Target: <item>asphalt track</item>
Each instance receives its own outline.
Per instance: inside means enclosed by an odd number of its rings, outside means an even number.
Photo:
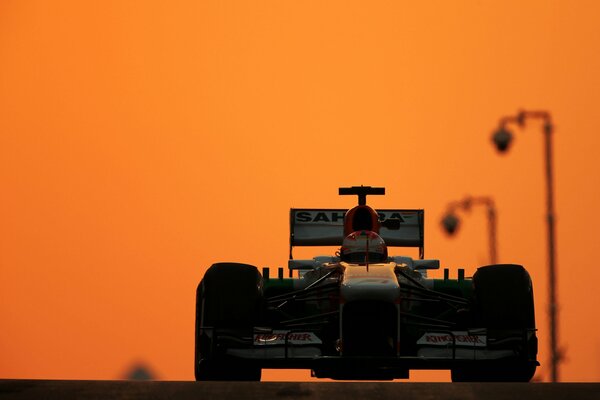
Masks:
[[[381,400],[385,399],[404,400],[465,400],[478,399],[501,400],[519,400],[600,399],[600,384],[592,383],[561,383],[557,384],[543,383],[436,383],[372,382],[262,382],[186,382],[164,381],[73,381],[47,380],[0,380],[0,399],[28,400],[33,399],[60,400],[78,399],[85,400],[108,399],[122,400],[145,399],[170,399],[175,400],[206,399],[227,400],[231,399],[242,400],[294,399],[307,400]]]

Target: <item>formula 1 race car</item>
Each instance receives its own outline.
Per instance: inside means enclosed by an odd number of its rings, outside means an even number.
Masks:
[[[439,260],[424,259],[424,210],[390,209],[374,210],[366,204],[366,195],[383,195],[384,188],[361,187],[340,188],[339,195],[357,195],[360,203],[352,209],[291,209],[289,276],[285,278],[281,267],[275,277],[267,267],[260,272],[255,266],[237,263],[215,263],[207,270],[196,290],[195,380],[260,380],[262,368],[310,369],[313,377],[349,380],[388,380],[408,377],[411,369],[450,369],[452,381],[530,381],[538,365],[532,282],[527,271],[520,265],[509,264],[482,266],[469,278],[460,268],[456,278],[450,278],[446,268],[442,279],[427,278],[427,271],[439,268]],[[292,259],[293,246],[341,246],[337,254],[302,260]],[[419,259],[388,254],[388,247],[419,247]]]

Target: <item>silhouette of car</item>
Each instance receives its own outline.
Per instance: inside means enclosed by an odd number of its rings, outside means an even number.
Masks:
[[[385,195],[385,189],[366,186],[340,188],[339,195],[358,195],[359,204],[351,209],[291,209],[289,273],[285,278],[282,267],[274,277],[266,267],[261,272],[253,265],[225,262],[212,264],[198,285],[196,299],[195,380],[260,380],[262,369],[310,369],[313,377],[349,380],[388,380],[409,377],[409,370],[424,369],[450,369],[452,381],[531,381],[538,364],[532,281],[527,271],[521,265],[507,264],[481,266],[470,278],[460,268],[455,278],[450,278],[448,269],[444,269],[443,278],[429,278],[427,272],[440,267],[439,260],[424,259],[424,210],[374,209],[366,204],[367,195]],[[292,258],[295,246],[342,246],[337,254],[299,260]],[[420,249],[418,258],[389,255],[389,250],[396,247],[412,247]]]

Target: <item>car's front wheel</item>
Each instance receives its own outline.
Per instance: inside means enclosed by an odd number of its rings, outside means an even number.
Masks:
[[[488,346],[514,353],[514,359],[504,359],[472,367],[452,368],[451,377],[453,382],[528,382],[533,378],[537,365],[536,359],[537,353],[537,338],[535,334],[535,325],[533,287],[529,274],[522,265],[506,264],[479,267],[473,277],[474,298],[473,313],[476,324],[486,328],[487,334]]]
[[[248,264],[232,263],[218,263],[212,265],[205,274],[197,289],[196,295],[195,380],[203,380],[260,381],[261,375],[261,368],[227,357],[225,346],[221,346],[215,338],[224,332],[233,337],[252,337],[253,328],[260,319],[263,301],[262,294],[262,278],[257,268]]]

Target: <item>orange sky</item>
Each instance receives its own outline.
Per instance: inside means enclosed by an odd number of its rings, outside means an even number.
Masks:
[[[239,261],[274,267],[287,264],[289,207],[350,207],[355,199],[337,197],[337,187],[363,184],[387,187],[387,196],[371,200],[375,208],[426,208],[426,257],[440,259],[444,267],[464,267],[469,275],[487,260],[484,212],[478,208],[464,216],[462,229],[453,240],[443,235],[438,222],[448,202],[468,195],[494,195],[499,211],[499,261],[525,264],[534,280],[541,345],[539,379],[548,380],[547,288],[542,137],[538,123],[518,132],[511,153],[499,158],[488,139],[499,118],[523,108],[550,110],[556,122],[555,156],[560,325],[560,343],[566,354],[561,377],[567,381],[597,381],[600,377],[600,325],[597,310],[600,269],[596,267],[600,195],[600,118],[600,4],[595,1],[257,1],[106,1],[100,2],[3,0],[0,9],[0,378],[115,379],[134,361],[145,361],[164,379],[193,380],[194,289],[205,270],[214,261]],[[266,372],[266,379],[308,379],[308,372]],[[419,373],[417,379],[447,379],[449,374]]]

